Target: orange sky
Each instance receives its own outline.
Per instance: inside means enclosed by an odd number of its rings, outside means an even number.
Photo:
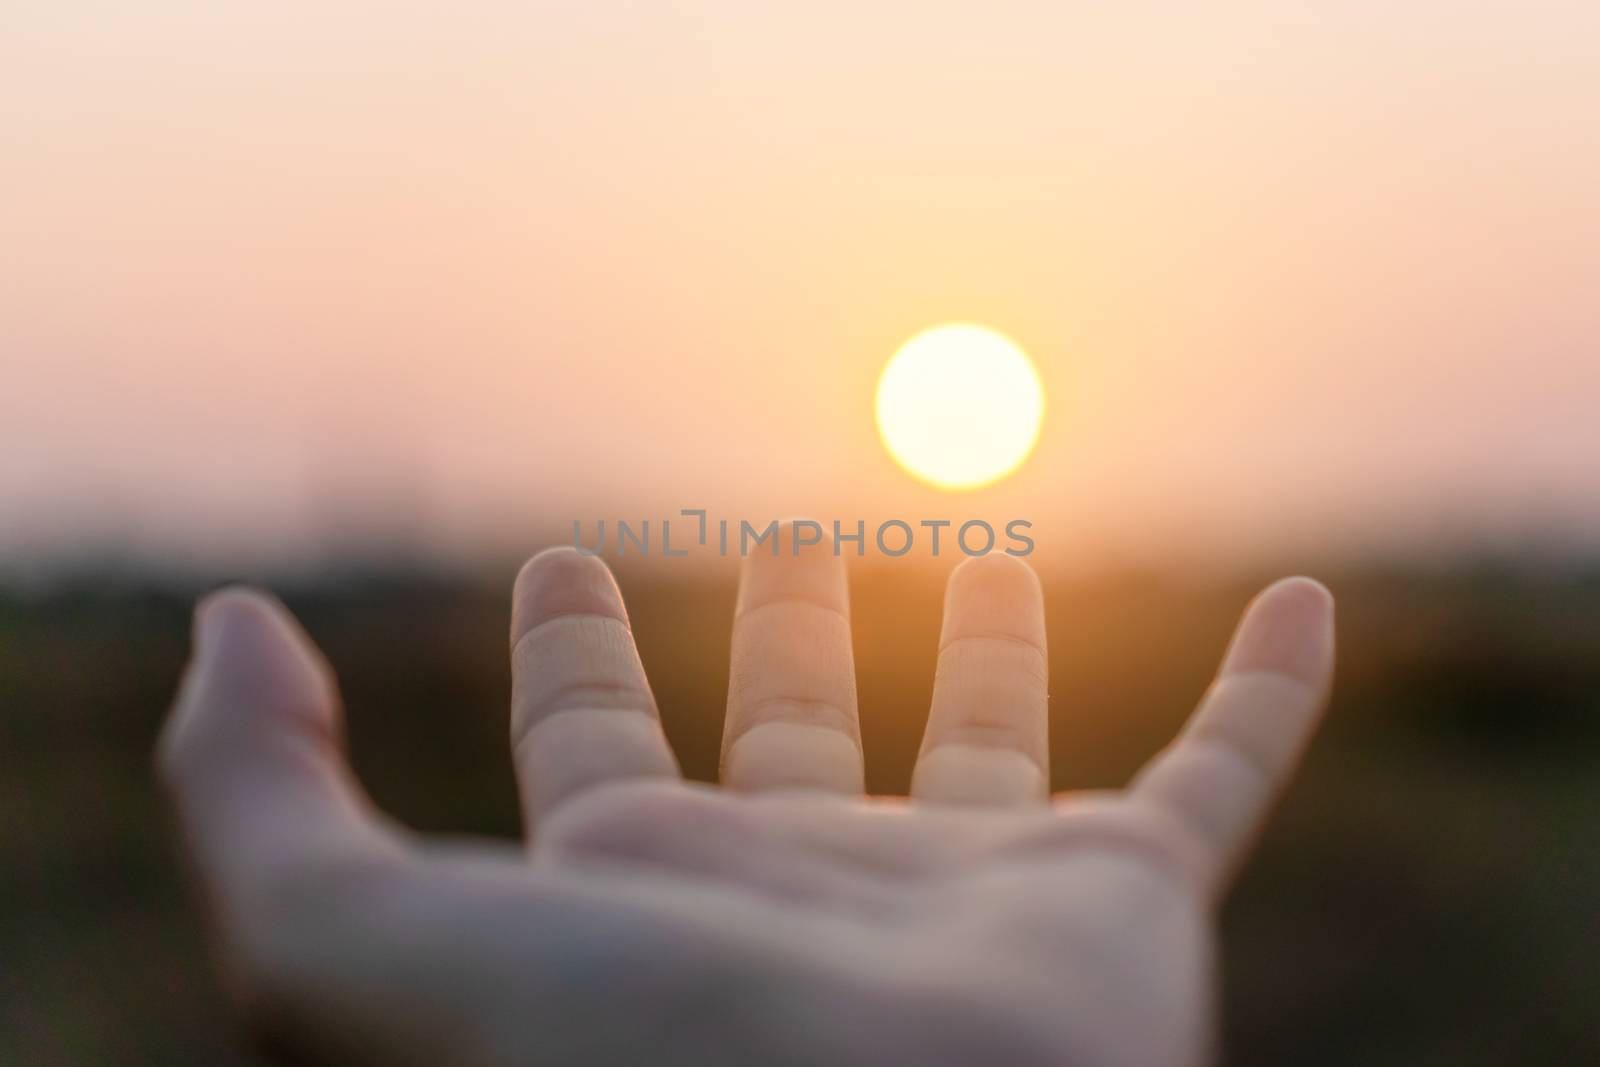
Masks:
[[[1600,6],[1587,3],[1270,4],[594,3],[454,5],[427,15],[386,5],[73,4],[22,0],[0,19],[0,559],[111,541],[133,553],[224,561],[307,552],[348,526],[376,525],[451,554],[532,543],[576,516],[651,515],[698,504],[734,515],[1029,517],[1041,528],[1041,557],[1441,544],[1444,538],[1600,537]],[[894,469],[874,437],[871,390],[884,360],[917,329],[950,319],[986,322],[1020,341],[1038,362],[1051,405],[1038,453],[1006,484],[957,498],[935,493]]]

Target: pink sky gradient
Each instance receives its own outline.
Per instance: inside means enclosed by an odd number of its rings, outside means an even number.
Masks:
[[[426,15],[394,5],[57,4],[22,0],[0,16],[0,558],[114,542],[131,554],[221,562],[305,553],[364,525],[451,555],[536,543],[576,516],[652,516],[696,504],[734,515],[1029,517],[1039,526],[1042,558],[1438,546],[1451,539],[1600,538],[1600,4],[1220,5],[594,3],[453,5]],[[946,320],[982,321],[1016,338],[1036,359],[1050,398],[1039,452],[1006,484],[955,498],[899,473],[876,441],[870,403],[882,361],[912,332]]]

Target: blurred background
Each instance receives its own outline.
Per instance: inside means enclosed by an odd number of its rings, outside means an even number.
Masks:
[[[732,518],[1031,520],[1049,605],[1056,786],[1116,786],[1171,735],[1203,688],[1238,611],[1260,582],[1292,570],[1322,577],[1340,598],[1341,668],[1330,724],[1223,919],[1228,1063],[1499,1064],[1600,1062],[1600,341],[1600,6],[1575,2],[1354,5],[671,3],[266,6],[19,2],[0,9],[0,908],[0,1063],[251,1063],[229,1026],[178,878],[149,771],[149,751],[184,659],[191,598],[224,579],[268,583],[287,596],[341,672],[357,769],[382,806],[423,830],[517,835],[505,734],[508,585],[522,556],[603,519],[656,520],[696,506]],[[872,389],[886,359],[912,333],[954,319],[1002,329],[1033,356],[1049,401],[1033,458],[1000,485],[953,496],[914,482],[885,455],[872,424]],[[670,736],[692,775],[714,778],[737,561],[614,559]],[[854,565],[855,637],[871,786],[904,792],[927,705],[947,555]]]

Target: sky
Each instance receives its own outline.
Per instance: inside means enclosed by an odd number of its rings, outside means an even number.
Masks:
[[[0,15],[0,562],[85,552],[217,566],[387,544],[451,558],[506,552],[569,536],[573,519],[660,517],[691,506],[734,517],[1029,519],[1045,561],[1449,550],[1463,544],[1600,546],[1600,8],[1592,3],[1192,4],[772,2],[239,5],[12,2]],[[885,360],[913,333],[947,321],[981,322],[1012,336],[1035,359],[1049,399],[1038,451],[1011,479],[971,494],[942,494],[901,473],[876,440],[871,393]]]

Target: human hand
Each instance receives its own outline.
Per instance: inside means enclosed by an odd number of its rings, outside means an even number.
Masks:
[[[721,790],[683,782],[664,738],[614,581],[600,560],[559,549],[536,556],[518,576],[512,609],[513,750],[531,845],[518,847],[417,840],[372,809],[341,756],[339,700],[327,665],[277,601],[242,589],[214,594],[197,611],[195,654],[160,746],[160,762],[207,905],[228,982],[263,1041],[305,1059],[402,1064],[651,1063],[1198,1064],[1210,1059],[1214,1016],[1214,906],[1312,731],[1328,692],[1333,658],[1332,603],[1325,589],[1303,578],[1276,583],[1247,610],[1216,679],[1182,736],[1120,793],[1049,796],[1043,602],[1033,571],[1003,554],[963,562],[949,581],[932,709],[909,800],[865,799],[843,563],[825,542],[792,556],[786,528],[782,554],[747,558],[738,599]]]

